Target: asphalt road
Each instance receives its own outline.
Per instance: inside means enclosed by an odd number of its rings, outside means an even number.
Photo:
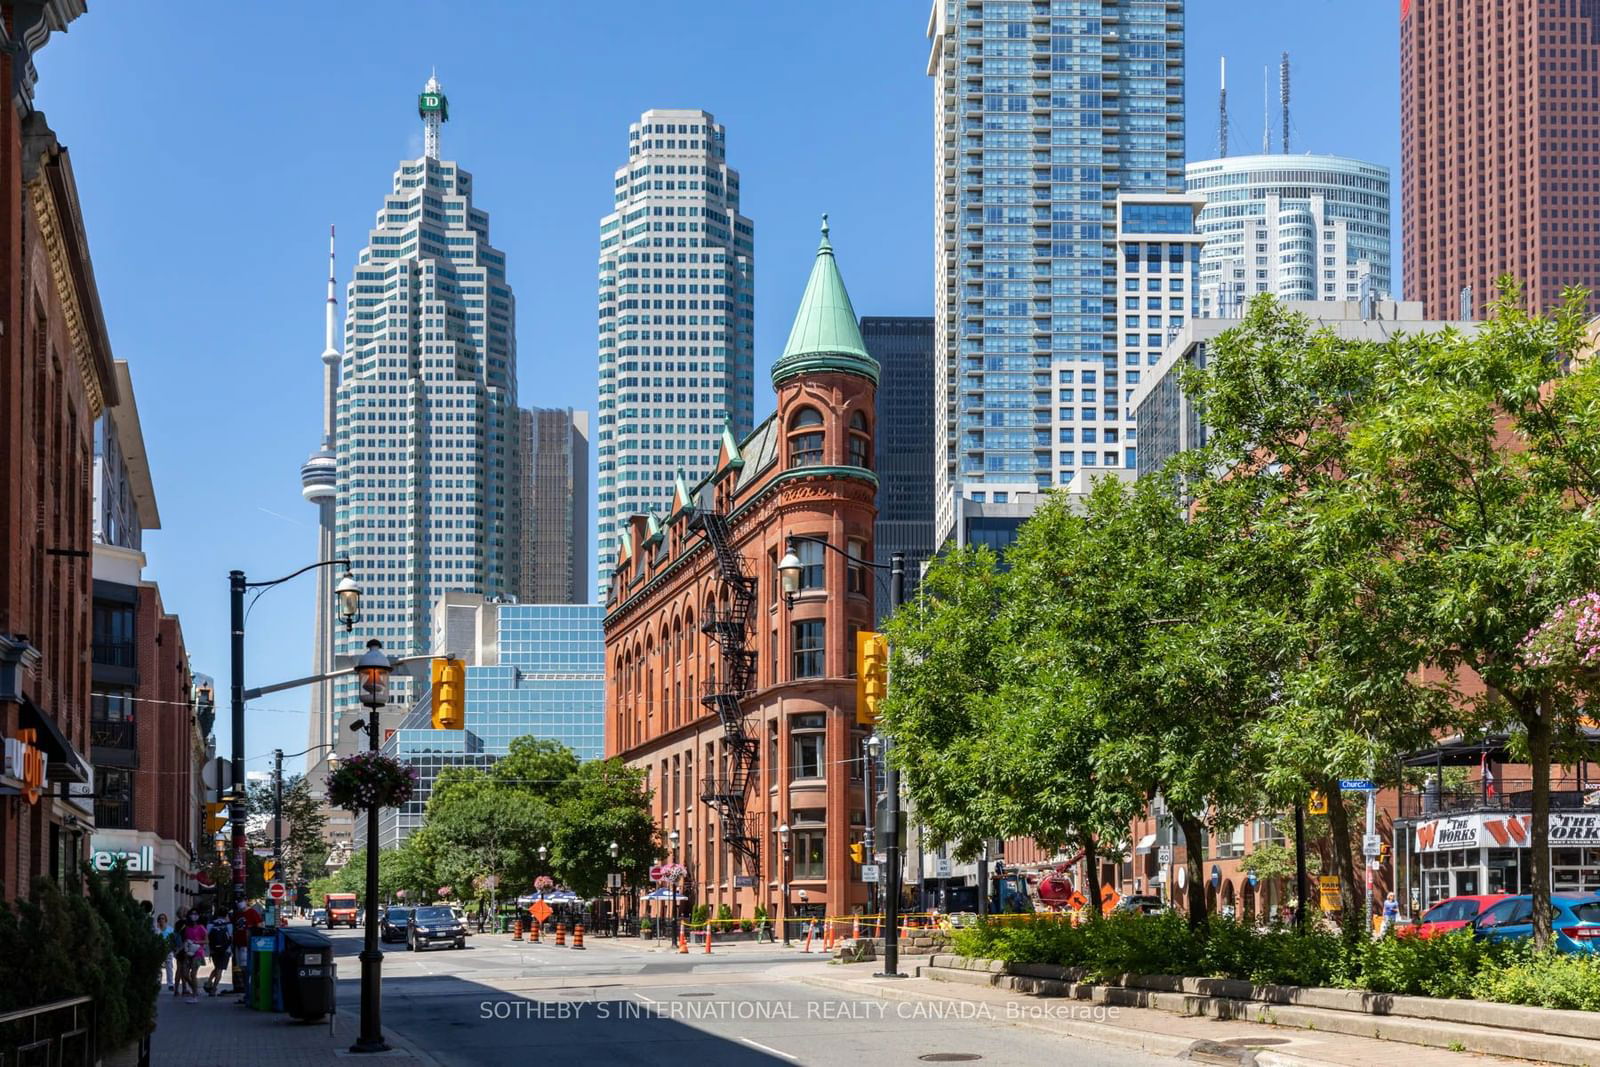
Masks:
[[[1016,1026],[968,1001],[893,1002],[805,985],[804,976],[826,970],[825,957],[747,946],[683,955],[639,941],[590,938],[586,951],[473,936],[466,950],[440,949],[411,954],[401,945],[385,946],[383,1023],[451,1067],[515,1064],[692,1064],[696,1067],[755,1064],[877,1065],[934,1062],[978,1062],[1005,1065],[1067,1063],[1079,1067],[1145,1067],[1176,1062]],[[333,931],[339,963],[341,1013],[358,1013],[360,931]]]

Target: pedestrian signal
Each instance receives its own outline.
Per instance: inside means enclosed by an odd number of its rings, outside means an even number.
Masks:
[[[886,637],[878,632],[862,631],[857,634],[856,662],[857,688],[856,720],[859,725],[875,726],[882,701],[887,695],[889,650]]]
[[[465,663],[461,659],[433,658],[431,665],[432,689],[432,727],[437,730],[464,730],[464,701]]]

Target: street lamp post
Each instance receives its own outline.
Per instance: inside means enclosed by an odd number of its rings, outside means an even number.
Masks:
[[[331,743],[311,747],[301,752],[285,755],[281,749],[274,749],[274,796],[273,827],[274,839],[273,848],[274,862],[281,878],[283,866],[282,845],[282,807],[283,789],[282,766],[284,758],[297,758],[318,750],[336,748]]]
[[[608,887],[611,900],[611,916],[612,936],[617,937],[620,932],[620,917],[618,913],[618,901],[620,885],[620,872],[618,865],[620,850],[618,843],[614,840],[609,843],[608,851],[612,862],[612,884]]]
[[[234,904],[237,913],[243,914],[246,897],[246,855],[245,728],[245,592],[250,589],[265,591],[312,570],[335,565],[343,566],[347,571],[335,588],[338,615],[348,631],[358,621],[361,591],[349,573],[350,563],[347,558],[316,562],[280,579],[250,583],[241,569],[229,572],[231,646],[230,650],[231,758],[233,773],[230,819],[232,823]]]
[[[374,804],[367,808],[366,875],[366,905],[364,947],[359,957],[361,965],[361,1006],[360,1033],[351,1051],[357,1053],[385,1052],[389,1047],[383,1040],[381,1024],[381,970],[383,957],[379,942],[378,901],[379,883],[378,806]],[[389,679],[393,666],[375,638],[368,642],[367,651],[356,664],[361,703],[369,709],[368,721],[363,726],[358,720],[351,728],[367,730],[369,752],[376,753],[379,748],[379,711],[387,703]]]
[[[899,892],[901,883],[899,830],[900,820],[898,772],[890,760],[884,759],[884,783],[886,798],[885,850],[887,855],[884,890],[885,940],[885,977],[905,977],[898,970]],[[787,537],[786,552],[778,567],[786,602],[791,608],[800,589],[803,568],[794,548],[800,540],[815,543],[846,557],[854,565],[890,572],[890,604],[897,609],[904,604],[904,552],[893,553],[887,567],[855,557],[820,537],[792,534]],[[889,746],[886,738],[882,750],[887,751]]]
[[[790,829],[786,822],[779,826],[777,831],[780,842],[782,857],[782,868],[780,872],[781,890],[779,921],[783,947],[789,947],[789,941],[787,924],[788,914],[790,849],[789,845]]]
[[[679,894],[678,887],[680,882],[674,878],[673,884],[669,886],[670,903],[674,920],[672,937],[676,938],[678,928],[682,918],[678,900]],[[677,867],[679,860],[679,850],[680,834],[678,830],[672,829],[668,835],[673,867]]]

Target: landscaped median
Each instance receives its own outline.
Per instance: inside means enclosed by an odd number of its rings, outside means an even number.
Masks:
[[[1035,996],[1072,998],[1115,1007],[1138,1007],[1567,1064],[1600,1065],[1600,959],[1587,955],[1536,954],[1527,946],[1489,946],[1467,934],[1428,940],[1388,937],[1375,941],[1320,931],[1299,935],[1287,928],[1253,929],[1232,921],[1214,920],[1197,931],[1171,916],[1118,917],[1077,926],[1049,918],[992,922],[957,933],[954,946],[961,955],[936,954],[918,973],[932,980],[1002,989]]]

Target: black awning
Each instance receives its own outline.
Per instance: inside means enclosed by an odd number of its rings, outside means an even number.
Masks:
[[[89,763],[82,757],[58,727],[53,717],[47,714],[31,700],[24,697],[21,703],[20,724],[23,729],[36,729],[40,747],[48,757],[46,775],[47,781],[64,781],[86,784],[90,781]]]

